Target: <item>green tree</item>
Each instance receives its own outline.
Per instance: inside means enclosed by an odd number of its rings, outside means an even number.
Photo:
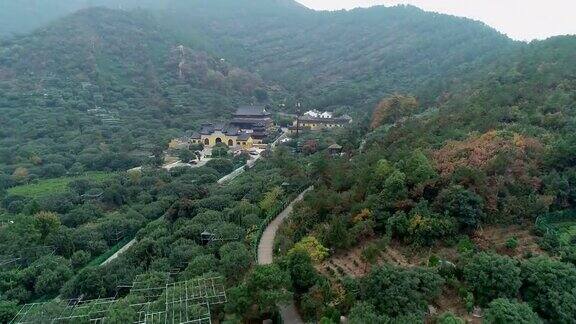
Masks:
[[[341,216],[335,216],[331,222],[329,226],[328,230],[326,234],[325,241],[328,247],[339,249],[344,249],[350,247],[351,242],[350,233],[347,227],[346,220]]]
[[[278,202],[280,198],[283,194],[283,191],[281,187],[275,186],[277,187],[274,187],[265,194],[263,199],[260,201],[259,206],[261,210],[267,213],[271,212],[275,206],[277,206]]]
[[[81,250],[78,251],[74,252],[71,257],[71,261],[73,269],[78,269],[82,267],[87,264],[90,260],[92,255],[88,252]]]
[[[51,233],[57,231],[60,226],[60,219],[57,214],[49,212],[40,212],[35,215],[35,225],[41,235],[41,239],[43,240]]]
[[[405,169],[406,176],[408,184],[415,185],[434,179],[438,176],[434,168],[424,153],[420,150],[415,150],[411,155],[406,162]]]
[[[313,262],[318,263],[323,261],[329,254],[329,250],[322,245],[315,236],[306,236],[297,243],[288,252],[288,256],[298,251],[303,251],[307,253],[311,258]]]
[[[460,228],[464,230],[472,230],[476,228],[481,220],[484,218],[484,214],[483,210],[484,206],[482,198],[476,194],[458,185],[443,190],[440,194],[436,203],[438,209],[447,211],[450,216],[455,217],[458,221]]]
[[[377,245],[378,244],[372,243],[368,245],[362,250],[361,257],[363,260],[367,265],[371,265],[375,264],[377,260],[381,253],[381,251]]]
[[[402,172],[396,170],[385,180],[383,190],[385,204],[389,205],[393,205],[394,202],[407,198],[406,175]]]
[[[60,256],[55,256],[49,255],[41,258],[36,261],[29,267],[23,271],[23,275],[26,281],[32,285],[35,293],[39,296],[50,295],[57,293],[62,286],[72,275],[71,265],[69,261]]]
[[[368,323],[381,324],[386,324],[390,323],[390,319],[384,315],[379,314],[376,309],[372,304],[365,302],[358,302],[350,309],[349,320],[349,324],[364,324]]]
[[[0,303],[0,322],[3,323],[9,323],[16,315],[20,309],[20,307],[15,301],[5,300],[1,300]]]
[[[273,264],[272,265],[256,266],[248,276],[245,282],[236,287],[230,289],[230,296],[227,308],[230,312],[239,314],[246,318],[256,319],[261,317],[266,314],[270,314],[275,311],[278,303],[287,301],[291,299],[292,295],[289,290],[291,285],[289,275],[277,266]]]
[[[226,158],[228,155],[230,148],[224,144],[218,144],[212,148],[212,150],[211,154],[213,158]]]
[[[217,158],[211,160],[206,163],[206,167],[208,167],[212,168],[217,171],[220,175],[225,175],[231,173],[234,169],[233,163],[229,160],[227,159]]]
[[[378,161],[375,168],[375,173],[378,178],[384,180],[388,178],[394,171],[396,171],[394,167],[388,160],[383,159]]]
[[[464,267],[464,277],[467,283],[473,290],[478,301],[481,305],[485,305],[495,298],[504,297],[515,297],[521,285],[520,273],[520,269],[514,260],[508,257],[492,253],[481,252],[473,256]]]
[[[242,278],[245,273],[249,268],[251,264],[251,255],[244,244],[237,242],[232,242],[224,245],[219,250],[220,254],[220,258],[221,268],[226,277],[234,280],[238,280]]]
[[[111,306],[106,319],[106,323],[119,324],[128,323],[132,323],[138,319],[138,315],[133,307],[130,307],[128,300],[120,300],[119,302],[115,303]]]
[[[568,323],[576,321],[576,268],[574,265],[555,260],[544,256],[540,256],[524,261],[521,265],[521,274],[523,282],[521,290],[521,294],[524,300],[531,305],[534,310],[543,318],[552,322],[557,322]]]
[[[426,312],[428,302],[437,297],[440,293],[444,281],[441,276],[431,269],[421,268],[412,268],[406,269],[384,265],[373,269],[369,275],[361,280],[361,287],[360,294],[364,300],[375,306],[378,313],[393,317],[411,314],[422,315]]]
[[[186,277],[190,279],[200,276],[205,273],[217,270],[218,268],[218,261],[213,254],[207,254],[205,255],[201,255],[194,258],[190,261],[184,272]]]
[[[465,324],[466,322],[465,320],[449,312],[448,312],[441,314],[436,320],[436,324]]]
[[[484,315],[484,322],[488,324],[504,324],[508,323],[531,324],[538,324],[542,322],[537,315],[528,304],[517,302],[518,301],[502,298],[498,298],[489,303]]]
[[[178,152],[178,156],[181,161],[185,163],[189,163],[191,161],[196,160],[196,156],[191,150],[187,149],[183,149]]]
[[[288,259],[288,271],[290,275],[292,282],[295,291],[300,293],[308,291],[315,283],[318,276],[314,267],[312,263],[312,259],[308,253],[302,250],[296,250],[289,254]]]

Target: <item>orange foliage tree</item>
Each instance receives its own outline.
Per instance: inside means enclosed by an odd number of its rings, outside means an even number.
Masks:
[[[409,116],[417,111],[419,105],[417,99],[411,96],[405,96],[396,94],[381,100],[374,110],[371,123],[371,128],[374,129],[384,124],[397,122],[403,117]]]
[[[476,170],[486,175],[484,182],[472,185],[473,189],[485,199],[487,209],[495,212],[497,208],[498,192],[508,184],[521,184],[535,192],[539,190],[542,182],[538,171],[541,161],[540,157],[544,150],[543,146],[537,139],[524,136],[517,133],[490,131],[482,135],[473,137],[463,141],[452,141],[433,153],[433,157],[438,173],[445,178],[449,178],[458,170]]]

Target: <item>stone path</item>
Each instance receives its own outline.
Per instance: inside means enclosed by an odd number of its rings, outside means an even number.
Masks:
[[[289,216],[293,210],[294,204],[302,200],[307,192],[313,189],[313,187],[309,187],[287,206],[266,228],[260,240],[258,248],[258,264],[264,265],[273,263],[274,241],[278,230],[280,226]],[[282,319],[284,324],[299,324],[304,323],[297,311],[293,302],[286,305],[281,305],[279,306]]]
[[[121,248],[115,253],[99,265],[102,266],[103,266],[109,263],[115,259],[120,255],[126,251],[135,243],[136,243],[136,239],[134,238]]]

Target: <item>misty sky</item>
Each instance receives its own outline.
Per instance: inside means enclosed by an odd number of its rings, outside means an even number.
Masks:
[[[380,4],[388,5],[405,4],[411,4],[426,10],[467,17],[482,21],[504,33],[513,39],[524,40],[543,39],[554,35],[576,34],[576,0],[296,0],[310,8],[321,10],[349,9],[357,7],[367,7]]]

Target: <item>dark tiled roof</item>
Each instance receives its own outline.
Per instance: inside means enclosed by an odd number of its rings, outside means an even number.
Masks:
[[[222,131],[224,132],[225,128],[226,130],[227,124],[220,122],[219,123],[215,123],[214,126],[214,130],[218,131]]]
[[[272,123],[272,119],[267,117],[265,118],[247,118],[235,117],[231,122],[231,124],[247,124],[265,126],[268,124]]]
[[[242,133],[238,135],[237,140],[244,141],[248,140],[250,138],[251,134],[246,133]]]
[[[200,133],[203,135],[209,135],[213,133],[215,129],[214,125],[212,124],[202,124],[201,127]]]
[[[240,129],[236,126],[231,125],[227,125],[222,129],[223,133],[224,133],[230,136],[234,136],[238,134],[240,131]]]
[[[328,123],[337,124],[342,124],[349,123],[351,119],[347,118],[341,118],[343,117],[337,118],[321,118],[307,117],[308,116],[299,118],[300,122],[304,122],[308,123],[313,122],[322,124],[330,124]]]
[[[236,112],[235,115],[250,116],[267,116],[269,115],[268,111],[267,113],[264,106],[240,106],[242,107],[238,107]]]

